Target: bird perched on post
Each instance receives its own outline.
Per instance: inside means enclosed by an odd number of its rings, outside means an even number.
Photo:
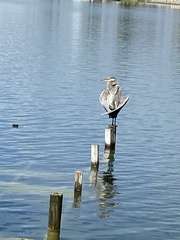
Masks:
[[[103,90],[101,93],[99,98],[100,102],[106,111],[107,112],[102,115],[107,114],[108,114],[111,119],[112,117],[112,125],[115,125],[116,123],[116,119],[119,112],[129,99],[129,97],[123,98],[122,95],[121,91],[121,87],[118,85],[117,80],[115,77],[110,77],[106,78],[99,81],[107,82],[107,90]]]

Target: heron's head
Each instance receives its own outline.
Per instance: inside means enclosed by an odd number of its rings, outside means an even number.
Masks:
[[[109,83],[113,86],[115,86],[117,83],[117,79],[114,77],[108,77],[106,78],[99,81],[101,81]]]
[[[113,86],[117,85],[117,81],[116,78],[112,78],[111,81],[112,86]]]

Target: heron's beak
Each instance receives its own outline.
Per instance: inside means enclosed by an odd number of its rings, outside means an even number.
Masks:
[[[99,80],[102,82],[107,82],[112,81],[112,78],[110,77],[107,78]]]
[[[106,79],[102,79],[98,81],[104,82],[108,82],[110,80]]]

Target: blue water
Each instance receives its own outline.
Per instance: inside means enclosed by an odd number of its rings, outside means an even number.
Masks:
[[[180,153],[179,149],[180,131],[180,10],[166,6],[161,7],[148,5],[124,6],[114,3],[91,3],[87,1],[57,0],[0,0],[0,171],[0,239],[13,239],[17,238],[44,239],[47,231],[49,194],[54,191],[62,192],[64,196],[61,235],[62,240],[80,239],[85,240],[99,239],[124,240],[169,240],[179,239],[180,209],[179,201],[180,195]],[[106,87],[104,83],[97,81],[107,76],[116,76],[121,87],[123,95],[131,98],[117,118],[116,150],[113,162],[108,162],[104,153],[104,130],[111,121],[105,116],[100,116],[104,111],[99,102],[99,95]],[[80,208],[73,208],[74,173],[77,169],[83,171],[83,190]],[[100,166],[96,178],[90,170],[90,158],[91,146],[94,142],[100,145]],[[18,128],[11,128],[14,123],[20,124]]]

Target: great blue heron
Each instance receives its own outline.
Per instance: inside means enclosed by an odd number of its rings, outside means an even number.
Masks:
[[[107,90],[103,90],[101,93],[99,98],[100,102],[106,111],[103,115],[108,114],[110,119],[111,117],[112,119],[112,125],[116,125],[116,119],[118,114],[122,108],[127,102],[129,99],[129,97],[123,98],[122,95],[120,86],[117,83],[117,79],[114,77],[110,77],[106,78],[99,81],[107,82]]]

